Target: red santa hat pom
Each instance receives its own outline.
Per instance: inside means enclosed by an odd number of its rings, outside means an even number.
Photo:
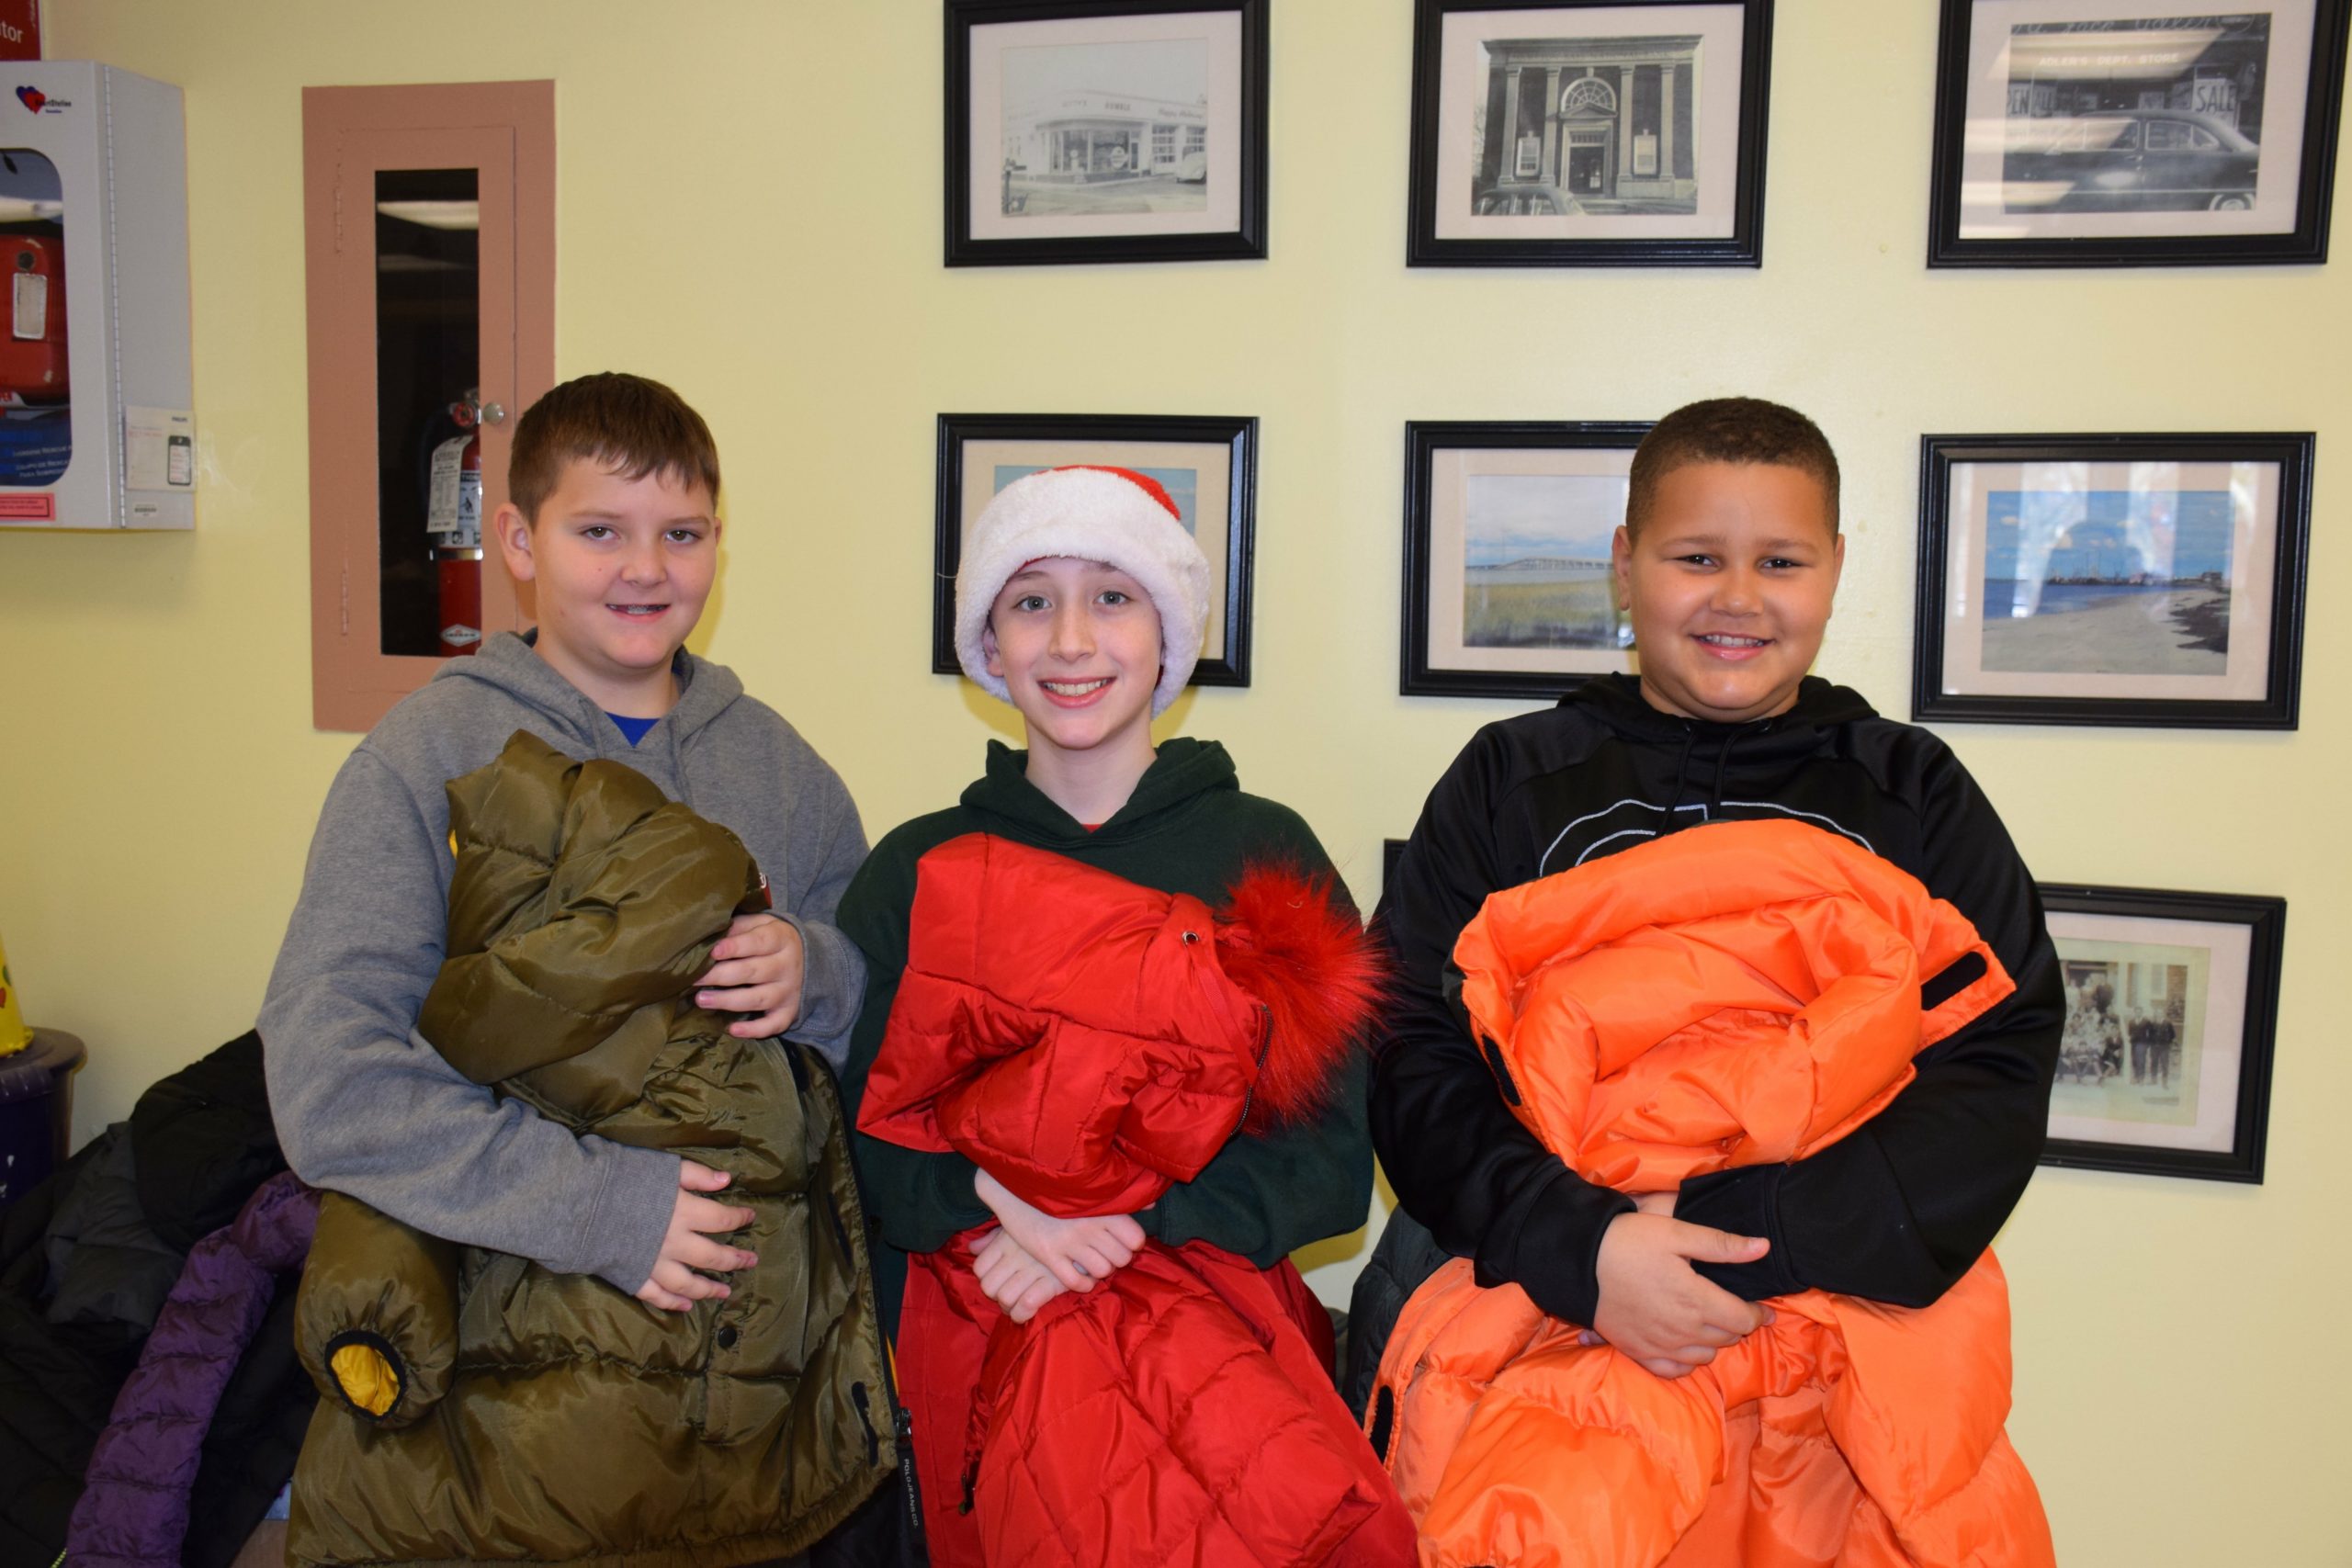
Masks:
[[[1226,977],[1270,1010],[1268,1043],[1245,1124],[1252,1133],[1308,1120],[1328,1107],[1339,1070],[1350,1054],[1361,1048],[1387,993],[1387,969],[1383,953],[1351,913],[1335,902],[1330,876],[1308,876],[1292,866],[1254,864],[1247,867],[1217,913],[1216,957]]]
[[[1012,576],[1030,561],[1059,556],[1104,563],[1125,572],[1146,590],[1161,621],[1161,671],[1151,706],[1156,716],[1182,692],[1199,655],[1207,624],[1209,566],[1164,488],[1145,475],[1116,467],[1074,466],[1041,470],[1005,486],[975,520],[964,540],[956,582],[956,648],[965,674],[999,699],[1008,699],[1006,682],[988,672],[981,637],[996,597]]]

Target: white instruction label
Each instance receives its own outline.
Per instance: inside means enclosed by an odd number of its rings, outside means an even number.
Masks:
[[[137,491],[192,491],[195,480],[193,411],[126,406],[124,412],[124,481],[126,489]]]

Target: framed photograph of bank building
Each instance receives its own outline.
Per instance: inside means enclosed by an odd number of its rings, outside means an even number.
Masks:
[[[1030,265],[1257,258],[1266,255],[1267,0],[946,0],[946,265]]]
[[[2333,169],[2345,75],[2347,0],[2273,0],[2259,11],[2196,12],[2157,0],[1945,0],[1937,101],[1929,265],[1940,266],[2060,266],[2324,262]]]
[[[1646,0],[1417,0],[1408,261],[1414,265],[1759,265],[1771,0],[1691,4]]]

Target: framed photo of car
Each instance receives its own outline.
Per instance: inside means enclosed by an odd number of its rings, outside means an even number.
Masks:
[[[950,675],[961,671],[954,643],[955,582],[966,531],[998,490],[1041,468],[1080,464],[1125,468],[1144,474],[1161,485],[1209,562],[1211,580],[1204,642],[1191,685],[1246,687],[1250,682],[1257,420],[1253,417],[948,413],[938,416],[933,671]]]
[[[945,262],[949,266],[1263,258],[1267,246],[1268,0],[946,0]]]
[[[1759,265],[1772,0],[1416,0],[1408,259],[1409,265]]]
[[[1928,436],[1922,439],[1921,530],[1913,714],[1919,720],[2287,729],[2297,728],[2314,437],[2310,434]]]
[[[1400,693],[1410,695],[1553,698],[1594,674],[1632,671],[1631,621],[1618,601],[1611,556],[1613,537],[1624,516],[1631,460],[1647,423],[1415,422],[1408,423]]]
[[[2351,0],[2274,0],[2262,10],[2209,14],[2139,0],[1943,0],[1934,136],[1929,260],[1930,266],[2092,266],[2316,263],[2324,261]]]
[[[2285,902],[2278,897],[2041,884],[2040,887],[2064,982],[2064,1017],[2042,1164],[2255,1183],[2262,1181],[2280,981]]]

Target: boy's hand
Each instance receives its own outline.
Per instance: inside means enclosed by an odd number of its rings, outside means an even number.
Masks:
[[[725,936],[712,949],[713,966],[697,983],[696,1004],[710,1010],[757,1015],[728,1026],[730,1036],[752,1040],[778,1035],[792,1025],[799,1013],[805,958],[798,931],[789,923],[769,913],[735,916]]]
[[[1065,1291],[1049,1269],[1024,1250],[1001,1226],[976,1252],[973,1268],[983,1292],[1016,1323],[1028,1322],[1043,1305]]]
[[[1126,1265],[1145,1242],[1144,1233],[1132,1216],[1121,1214],[1065,1219],[1051,1218],[1017,1197],[984,1169],[975,1173],[975,1192],[998,1217],[1001,1226],[1031,1258],[1043,1265],[1064,1290],[1090,1292],[1096,1280]]]
[[[685,1312],[700,1299],[724,1299],[730,1294],[729,1286],[697,1270],[722,1273],[756,1265],[757,1255],[713,1239],[709,1234],[739,1230],[753,1222],[753,1211],[697,1196],[723,1189],[730,1179],[727,1174],[688,1160],[681,1160],[678,1192],[668,1231],[650,1275],[635,1293],[639,1300],[664,1311]]]
[[[1774,1319],[1771,1308],[1745,1302],[1695,1273],[1691,1261],[1738,1263],[1759,1259],[1770,1247],[1765,1238],[1738,1236],[1670,1218],[1673,1194],[1655,1194],[1638,1200],[1636,1212],[1615,1217],[1604,1233],[1598,1258],[1599,1300],[1588,1342],[1608,1342],[1657,1376],[1674,1379],[1713,1360],[1716,1351]]]

